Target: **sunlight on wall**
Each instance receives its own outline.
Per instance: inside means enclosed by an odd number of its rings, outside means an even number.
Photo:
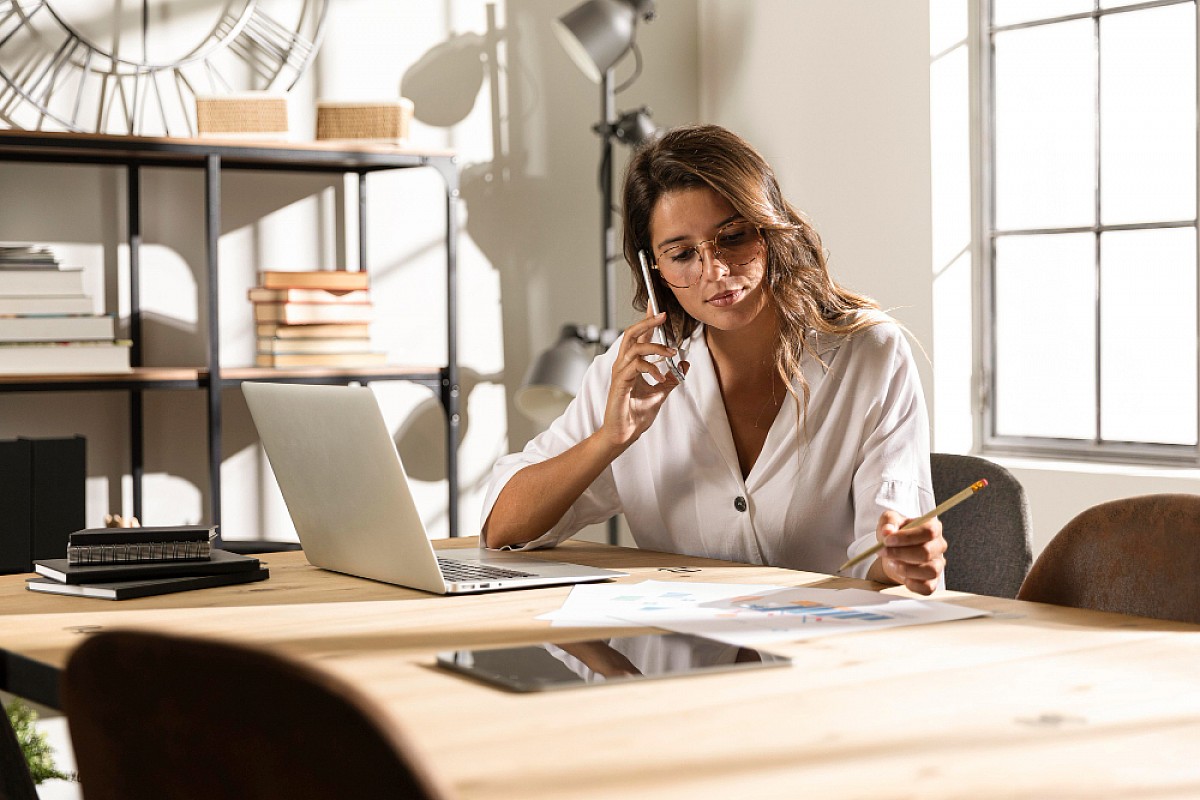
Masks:
[[[933,450],[963,454],[972,448],[974,433],[972,413],[973,317],[974,292],[971,217],[970,109],[968,27],[968,4],[957,0],[930,0],[930,90],[931,202],[934,382]]]
[[[198,295],[196,281],[189,265],[180,253],[165,245],[145,244],[140,248],[141,268],[141,289],[143,293],[142,312],[149,315],[155,315],[177,322],[186,330],[194,332],[198,321]],[[128,247],[122,245],[123,276],[127,275]]]
[[[172,520],[171,524],[200,524],[206,515],[203,495],[193,479],[160,472],[147,472],[143,479],[143,515],[147,520],[164,519]],[[122,478],[123,506],[132,508],[132,481],[127,476]]]

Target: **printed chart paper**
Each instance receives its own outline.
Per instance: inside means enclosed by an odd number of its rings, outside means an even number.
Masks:
[[[642,614],[664,611],[680,611],[728,599],[782,590],[788,587],[773,585],[654,581],[650,580],[635,584],[601,583],[580,584],[575,585],[560,610],[541,615],[537,619],[552,620],[555,626],[568,625],[574,627],[608,627],[625,624],[642,625],[637,618]]]
[[[986,612],[935,601],[918,600],[855,589],[812,589],[768,585],[646,581],[638,584],[577,585],[560,610],[540,617],[553,620],[555,625],[593,626],[626,623],[703,636],[737,646],[754,647],[775,642],[794,641],[828,635],[948,621],[984,616]]]

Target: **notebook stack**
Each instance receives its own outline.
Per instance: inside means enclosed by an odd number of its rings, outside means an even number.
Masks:
[[[300,272],[268,271],[260,273],[260,284],[249,291],[249,299],[253,302],[257,338],[256,365],[264,367],[361,367],[385,364],[385,354],[372,350],[369,332],[374,310],[369,293],[369,274],[363,271],[317,270]]]
[[[131,341],[115,339],[114,316],[94,314],[93,298],[84,292],[82,268],[64,268],[51,248],[39,245],[0,245],[0,373],[19,374],[129,372]]]
[[[34,560],[34,570],[43,577],[27,580],[27,589],[39,592],[120,600],[205,588],[261,581],[269,577],[268,569],[255,558],[212,548],[216,529],[198,526],[85,529],[70,534],[66,558]]]

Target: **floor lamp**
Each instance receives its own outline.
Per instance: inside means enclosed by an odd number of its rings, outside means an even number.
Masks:
[[[617,142],[634,147],[658,134],[647,107],[617,114],[615,95],[634,81],[641,72],[641,57],[634,38],[638,19],[648,22],[655,18],[655,0],[587,0],[555,20],[554,27],[560,43],[583,73],[600,85],[600,121],[592,127],[601,139],[600,177],[601,205],[601,266],[603,309],[603,327],[568,324],[562,329],[558,342],[536,359],[515,398],[518,409],[544,426],[556,418],[576,394],[597,346],[606,348],[616,339],[616,279],[615,262],[619,259],[614,219],[613,152]],[[637,61],[633,76],[619,87],[615,85],[615,65],[632,51]],[[608,521],[609,543],[617,544],[618,524],[615,516]]]
[[[636,27],[639,17],[649,23],[655,16],[654,0],[587,0],[555,21],[555,31],[563,47],[583,73],[600,85],[600,121],[592,128],[601,138],[600,182],[601,194],[601,237],[603,320],[605,329],[615,328],[615,273],[616,245],[613,206],[612,156],[615,141],[634,146],[655,135],[656,129],[645,107],[618,116],[615,97],[618,90],[614,82],[616,64],[632,51],[637,61],[634,75],[619,88],[626,88],[641,72],[641,58],[635,40]]]

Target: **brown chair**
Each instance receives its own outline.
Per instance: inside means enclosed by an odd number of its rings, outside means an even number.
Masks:
[[[443,798],[447,796],[421,766],[405,738],[357,690],[327,673],[264,651],[218,641],[132,631],[95,633],[72,654],[62,679],[62,696],[85,800],[195,800],[234,796],[242,800],[327,800],[331,798]]]
[[[1185,494],[1152,494],[1106,502],[1085,510],[1064,526],[1037,559],[1017,595],[1019,599],[1200,624],[1200,500],[1200,496]]]

